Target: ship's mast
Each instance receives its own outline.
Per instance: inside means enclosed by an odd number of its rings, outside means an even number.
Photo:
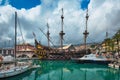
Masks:
[[[17,38],[17,12],[15,12],[15,41],[14,48],[15,46],[14,56],[16,60],[16,50]],[[16,62],[15,65],[16,67]]]
[[[50,47],[50,38],[49,34],[50,36],[49,29],[49,24],[47,22],[47,30],[48,28],[47,35],[48,43],[48,47]]]
[[[63,9],[62,7],[62,11],[61,20],[61,32],[59,33],[61,42],[61,51],[63,48],[63,37],[65,34],[63,31],[63,26],[64,22],[63,21],[64,18],[63,13]]]
[[[87,49],[86,45],[87,37],[89,34],[89,32],[87,30],[87,24],[89,16],[88,13],[88,9],[87,7],[86,16],[86,26],[84,34],[83,32],[84,38],[84,43],[86,52],[87,55],[87,50],[86,49]]]

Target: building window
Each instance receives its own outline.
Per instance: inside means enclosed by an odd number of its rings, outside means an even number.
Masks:
[[[0,54],[2,54],[2,50],[0,50]]]
[[[3,50],[3,53],[6,54],[6,50]]]
[[[8,50],[8,54],[11,54],[11,50]]]

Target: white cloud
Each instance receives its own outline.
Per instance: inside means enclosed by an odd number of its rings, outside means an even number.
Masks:
[[[94,37],[96,40],[97,41],[103,40],[105,37],[105,32],[108,31],[109,31],[110,34],[109,35],[110,38],[112,36],[114,31],[112,30],[116,28],[116,30],[120,29],[120,26],[115,26],[118,25],[120,25],[119,21],[117,20],[120,19],[120,18],[118,15],[117,17],[115,13],[119,13],[120,15],[120,7],[119,2],[120,2],[119,0],[113,1],[115,0],[101,0],[99,1],[95,0],[91,0],[91,2],[89,6],[90,11],[89,26],[89,30],[91,31],[91,35],[89,36],[94,36]],[[112,25],[115,23],[113,23],[115,20],[116,24],[116,25]],[[114,20],[111,18],[114,17]],[[96,36],[95,34],[96,32]]]
[[[47,40],[45,36],[40,32],[39,28],[41,28],[45,33],[47,32],[47,28],[46,24],[48,20],[48,22],[50,26],[50,36],[52,37],[52,41],[56,44],[60,44],[60,40],[59,33],[61,30],[61,8],[64,8],[64,32],[66,33],[64,37],[64,43],[67,44],[71,43],[76,44],[84,43],[83,42],[83,33],[85,29],[85,19],[86,11],[84,11],[81,9],[80,8],[80,1],[78,0],[70,0],[72,1],[66,0],[57,0],[54,2],[51,0],[42,0],[43,2],[39,5],[33,8],[27,10],[25,9],[18,10],[13,7],[9,5],[4,6],[0,6],[0,15],[1,13],[0,20],[0,38],[7,37],[12,38],[13,40],[14,36],[14,12],[16,11],[18,12],[19,26],[21,27],[23,36],[26,42],[34,43],[32,32],[35,32],[38,40],[42,42],[40,43],[47,45]],[[112,34],[109,35],[112,36],[114,31],[113,30],[114,28],[115,32],[119,27],[120,29],[120,22],[119,24],[120,19],[119,15],[120,13],[120,9],[119,0],[113,1],[115,0],[91,0],[90,4],[89,5],[89,14],[90,16],[88,22],[88,30],[90,34],[89,35],[88,42],[99,41],[103,40],[105,37],[105,33],[106,29],[113,32],[108,32]],[[22,40],[20,32],[18,27],[18,37]]]

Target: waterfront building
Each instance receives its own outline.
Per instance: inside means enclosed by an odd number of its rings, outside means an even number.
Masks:
[[[120,30],[118,30],[114,35],[112,38],[108,38],[108,32],[106,32],[106,39],[103,41],[101,45],[102,45],[102,49],[106,52],[114,51],[119,53],[120,49]]]
[[[24,57],[29,58],[36,57],[36,55],[34,53],[35,49],[33,45],[26,43],[22,43],[24,44],[20,44],[16,45],[16,52],[17,50],[16,56],[19,57]]]
[[[14,48],[0,48],[0,54],[3,56],[14,56]]]
[[[107,51],[118,51],[118,45],[120,46],[120,42],[119,40],[119,44],[116,43],[118,42],[114,40],[112,45],[111,41],[109,45],[109,42],[105,42],[105,41],[101,44],[102,48],[102,51],[106,52]],[[120,47],[119,48],[120,51]]]

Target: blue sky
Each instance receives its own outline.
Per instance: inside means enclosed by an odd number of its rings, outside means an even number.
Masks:
[[[40,0],[10,0],[10,4],[14,7],[16,7],[17,9],[26,8],[24,9],[29,9],[38,5],[40,5],[41,1],[40,3]]]
[[[18,9],[25,8],[25,9],[29,9],[41,4],[41,0],[3,0],[1,4],[1,5],[5,5],[6,3],[7,2],[14,7]],[[87,8],[87,7],[90,2],[90,0],[81,0],[80,7],[80,8],[84,9],[83,10]],[[55,1],[57,0],[52,0]]]
[[[9,4],[18,9],[25,8],[25,9],[29,9],[36,6],[41,4],[40,0],[8,0]],[[1,5],[5,5],[6,1],[4,0],[3,1]]]
[[[81,5],[82,10],[83,9],[86,9],[87,8],[89,3],[90,3],[90,0],[82,0]]]

